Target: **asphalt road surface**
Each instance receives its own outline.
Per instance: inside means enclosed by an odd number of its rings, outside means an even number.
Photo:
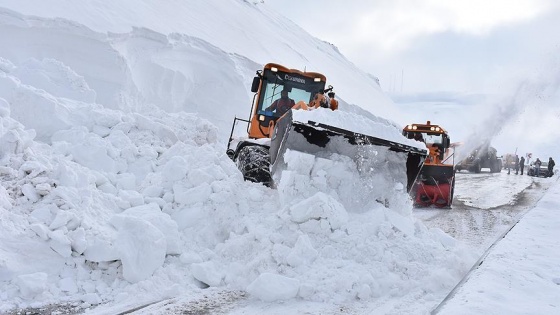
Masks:
[[[455,195],[451,209],[414,209],[414,215],[430,228],[439,228],[460,241],[472,247],[478,252],[482,253],[500,236],[519,220],[526,211],[531,209],[557,178],[537,178],[525,175],[515,175],[514,171],[509,176],[505,170],[500,173],[487,173],[483,172],[476,174],[462,171],[456,173]]]

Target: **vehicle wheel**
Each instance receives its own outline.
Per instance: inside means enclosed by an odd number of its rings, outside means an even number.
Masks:
[[[474,167],[474,172],[476,173],[480,173],[481,171],[481,165],[478,163],[476,163]]]
[[[496,173],[501,172],[501,164],[499,160],[496,160],[493,165],[494,165],[494,169],[493,172]]]
[[[236,163],[245,180],[264,184],[269,187],[272,183],[272,180],[270,172],[270,158],[269,149],[265,147],[257,145],[250,145],[242,148],[239,152]]]

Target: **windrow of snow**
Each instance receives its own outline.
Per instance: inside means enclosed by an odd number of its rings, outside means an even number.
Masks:
[[[55,20],[27,17],[5,9],[0,9],[0,32],[12,35],[0,37],[0,56],[14,65],[13,74],[22,84],[32,86],[56,97],[63,97],[90,103],[98,103],[107,108],[125,111],[148,112],[155,106],[167,112],[183,112],[196,113],[201,117],[212,121],[218,128],[218,141],[226,142],[233,117],[245,117],[250,109],[250,83],[254,74],[261,66],[241,56],[229,54],[200,39],[180,34],[164,35],[144,28],[134,28],[130,33],[116,34],[102,34],[65,20]],[[27,123],[27,110],[37,100],[27,100],[25,108],[13,108],[13,116],[30,128],[36,127]]]
[[[195,292],[202,287],[214,286],[245,290],[266,301],[297,297],[314,301],[372,299],[388,294],[405,294],[424,283],[430,283],[434,290],[452,285],[467,266],[465,257],[441,233],[429,231],[410,217],[411,204],[404,190],[404,158],[395,153],[379,151],[373,160],[360,162],[360,168],[348,157],[334,155],[330,160],[290,151],[286,156],[287,163],[276,190],[243,181],[239,172],[216,143],[216,127],[194,115],[165,113],[154,109],[149,116],[106,109],[99,105],[54,96],[19,82],[15,65],[4,59],[4,67],[13,70],[0,73],[2,85],[2,188],[1,297],[3,308],[78,300],[85,306],[111,301],[126,303],[131,295],[140,296],[150,286],[149,295],[160,292],[162,297]],[[40,115],[28,115],[27,122],[36,129],[30,130],[9,116],[13,109],[21,109],[25,104],[41,110]],[[455,266],[446,276],[432,274],[435,267]],[[400,177],[385,170],[384,165],[389,159],[401,166],[394,170]],[[73,94],[72,84],[62,84],[68,88],[68,96]],[[49,75],[50,63],[40,69]],[[62,121],[56,124],[40,123]]]
[[[275,62],[293,68],[324,73],[337,92],[337,96],[348,103],[357,105],[373,113],[398,121],[402,118],[399,111],[387,95],[383,93],[376,78],[345,58],[334,45],[316,38],[300,27],[268,6],[267,2],[240,0],[207,0],[202,3],[197,0],[185,0],[178,2],[163,2],[155,0],[144,0],[140,3],[135,0],[122,0],[116,3],[99,0],[91,0],[84,3],[76,3],[63,0],[51,0],[47,2],[40,0],[14,1],[0,0],[0,6],[14,10],[23,14],[50,19],[59,18],[78,22],[89,29],[102,34],[113,33],[129,33],[134,28],[144,28],[168,36],[175,33],[187,35],[205,43],[198,52],[194,49],[186,51],[180,48],[177,52],[187,52],[188,54],[176,54],[170,55],[164,51],[155,52],[156,56],[148,61],[155,63],[154,67],[160,67],[162,59],[157,57],[161,52],[162,57],[177,56],[181,59],[189,59],[189,53],[193,53],[193,61],[204,62],[211,66],[221,66],[224,57],[241,57],[251,62],[241,61],[240,66],[249,64],[249,76],[268,62]],[[238,87],[223,91],[223,96],[227,96],[221,106],[238,106],[243,118],[250,109],[250,98],[245,97],[241,99],[228,96],[244,91]],[[220,98],[215,91],[221,88],[228,88],[229,84],[222,84],[224,78],[209,72],[196,71],[201,68],[196,63],[190,63],[194,75],[213,76],[212,83],[217,85],[207,94]],[[195,58],[208,47],[213,47],[227,53],[216,58]],[[156,86],[162,86],[162,81],[158,74],[155,78],[143,78]],[[250,87],[251,78],[241,78],[240,85]],[[179,80],[185,67],[174,69]],[[221,70],[231,75],[238,74],[225,67]],[[208,91],[206,87],[200,86],[202,94]],[[173,76],[167,76],[165,80],[171,80]],[[53,37],[45,33],[46,39]],[[45,41],[40,39],[29,43]],[[184,75],[189,78],[190,72]],[[86,56],[94,54],[86,52]],[[171,86],[163,86],[165,90]]]

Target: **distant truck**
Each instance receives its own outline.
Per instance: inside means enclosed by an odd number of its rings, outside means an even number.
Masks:
[[[504,155],[503,160],[503,169],[509,169],[507,168],[514,169],[515,169],[516,161],[516,154],[508,153]]]
[[[497,150],[489,145],[482,145],[471,152],[469,156],[456,165],[456,170],[458,171],[465,170],[476,173],[480,173],[482,168],[486,168],[490,169],[490,172],[493,173],[501,172],[502,168],[502,159],[497,154]]]

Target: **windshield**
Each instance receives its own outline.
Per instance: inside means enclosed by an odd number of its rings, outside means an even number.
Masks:
[[[312,78],[305,77],[300,75],[290,74],[278,72],[265,71],[263,75],[263,84],[261,98],[259,101],[258,114],[277,117],[281,116],[283,112],[275,110],[272,106],[275,101],[281,98],[281,94],[283,90],[287,90],[287,97],[295,103],[302,101],[308,104],[319,90],[324,89],[325,82],[314,82]]]
[[[443,144],[443,136],[445,135],[438,133],[417,132],[419,131],[415,132],[409,132],[406,136],[410,139],[414,139],[418,141],[422,141],[426,143],[427,144]]]
[[[430,143],[441,144],[443,143],[443,135],[441,134],[433,134],[423,133],[423,137],[424,137],[426,143]]]

